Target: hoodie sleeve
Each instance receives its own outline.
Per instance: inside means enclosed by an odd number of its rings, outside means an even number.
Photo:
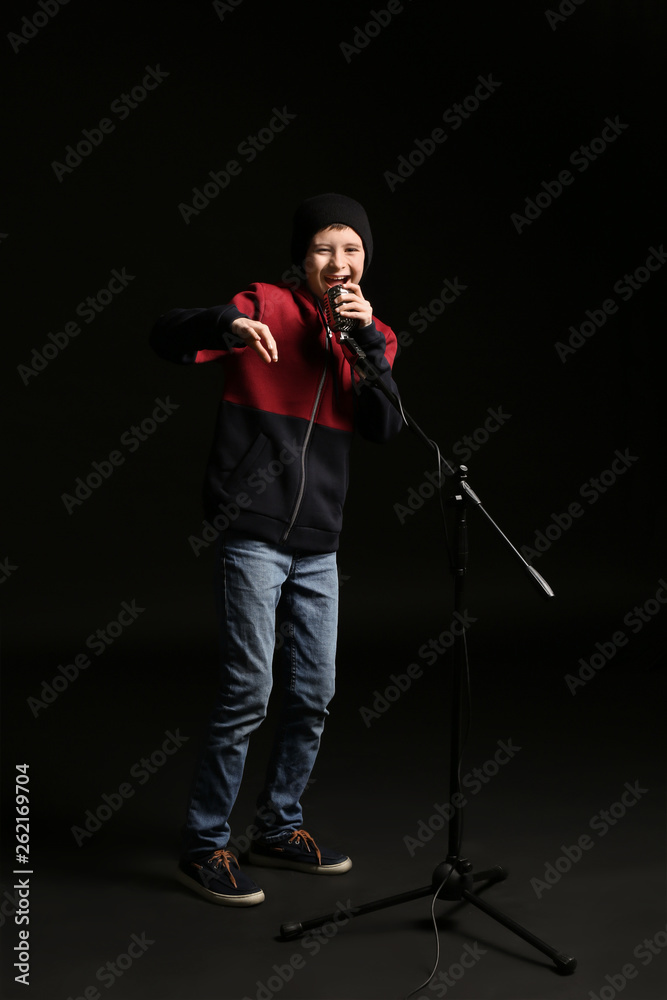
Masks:
[[[210,308],[175,308],[163,314],[154,325],[150,337],[150,345],[160,357],[179,364],[200,363],[215,359],[234,350],[243,349],[245,345],[242,339],[231,332],[231,322],[244,315],[234,304],[229,304]]]
[[[373,378],[363,378],[355,376],[356,400],[356,426],[362,436],[368,440],[380,443],[388,441],[398,433],[403,423],[401,415],[376,384],[377,380],[381,379],[390,391],[398,397],[398,389],[392,377],[392,366],[397,350],[397,340],[392,330],[384,324],[374,320],[369,326],[359,329],[355,333],[354,338],[359,346],[365,352],[367,361],[372,368]],[[355,355],[350,361],[354,368]]]
[[[254,283],[246,290],[236,295],[229,304],[205,308],[175,308],[161,315],[151,331],[150,340],[151,347],[160,357],[179,364],[204,363],[217,360],[232,353],[247,349],[245,342],[231,331],[231,324],[238,318],[261,320],[264,308],[264,297],[261,283]]]

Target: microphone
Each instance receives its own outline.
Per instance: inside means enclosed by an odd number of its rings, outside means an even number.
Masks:
[[[327,289],[324,301],[324,309],[327,322],[331,330],[342,335],[341,339],[344,339],[346,335],[356,330],[359,325],[359,320],[349,317],[341,316],[336,307],[335,298],[343,287],[342,283]]]

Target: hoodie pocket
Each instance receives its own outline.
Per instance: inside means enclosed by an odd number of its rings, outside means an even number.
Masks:
[[[251,446],[237,465],[222,482],[222,489],[229,494],[237,494],[240,487],[248,477],[268,460],[272,449],[270,440],[264,433],[260,432]]]

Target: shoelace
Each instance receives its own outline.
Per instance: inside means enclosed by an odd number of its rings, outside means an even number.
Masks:
[[[207,861],[213,862],[213,866],[218,870],[223,865],[234,887],[238,888],[236,881],[230,869],[230,861],[234,863],[237,869],[241,869],[234,854],[224,849],[217,849],[210,857]]]
[[[289,838],[287,843],[298,843],[300,839],[309,852],[311,851],[310,843],[317,855],[319,865],[322,862],[321,853],[314,839],[307,831],[301,829],[293,832]]]

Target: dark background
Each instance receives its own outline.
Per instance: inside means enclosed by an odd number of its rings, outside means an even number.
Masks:
[[[332,883],[291,873],[260,873],[268,902],[248,913],[207,905],[172,881],[188,784],[216,680],[211,545],[196,556],[188,539],[203,532],[199,494],[220,388],[218,367],[172,367],[151,353],[147,336],[156,317],[171,307],[220,304],[253,281],[277,281],[288,268],[291,215],[302,198],[333,189],[362,201],[371,220],[376,250],[364,287],[377,315],[409,340],[394,367],[406,409],[453,460],[494,409],[510,416],[469,458],[470,482],[515,546],[535,548],[538,531],[551,541],[532,560],[557,594],[542,601],[515,557],[479,513],[471,510],[468,608],[473,710],[462,773],[492,758],[501,739],[522,751],[470,800],[463,846],[478,868],[505,863],[512,874],[487,897],[580,963],[574,977],[558,977],[547,959],[471,908],[438,903],[442,972],[476,941],[487,953],[446,995],[461,998],[623,997],[654,1000],[665,995],[665,955],[643,964],[634,948],[664,932],[664,580],[663,270],[638,272],[639,287],[626,302],[613,285],[639,269],[667,235],[664,211],[664,13],[658,2],[564,2],[558,21],[542,5],[393,3],[390,22],[384,5],[230,4],[66,4],[37,31],[22,21],[44,11],[36,4],[11,5],[4,15],[5,197],[0,226],[5,298],[6,407],[2,672],[5,790],[2,926],[5,996],[76,997],[93,985],[107,995],[96,970],[126,951],[133,933],[155,942],[110,987],[114,996],[163,1000],[256,997],[263,988],[283,998],[382,998],[406,995],[429,975],[435,954],[427,899],[358,920],[317,950],[275,940],[280,923],[426,884],[446,851],[446,830],[411,854],[405,843],[447,798],[449,657],[428,667],[418,650],[452,623],[452,590],[436,498],[409,514],[401,511],[434,469],[433,458],[407,430],[384,449],[357,440],[339,560],[342,585],[338,692],[305,806],[308,829],[354,856],[353,872]],[[13,983],[14,764],[28,762],[31,776],[31,986]],[[126,288],[34,375],[25,372],[86,299],[107,287],[113,269],[133,276]],[[235,835],[249,825],[271,733],[269,722],[252,744],[246,779],[233,819]],[[232,158],[242,171],[186,225],[180,210]],[[134,793],[79,847],[71,830],[128,781]],[[564,362],[555,348],[611,297],[619,309]],[[574,180],[519,233],[511,218],[567,168]],[[449,136],[392,191],[385,175],[439,127]],[[116,450],[125,461],[69,514],[62,499]],[[595,845],[539,897],[533,881],[587,833]],[[116,127],[59,181],[53,166],[105,117]],[[361,714],[414,662],[424,675],[367,726]],[[133,601],[144,610],[98,657],[85,643]],[[589,825],[636,781],[646,792],[601,838]],[[296,116],[251,163],[238,145],[268,126],[277,108]],[[455,130],[442,117],[491,75],[497,89]],[[157,66],[167,75],[123,120],[109,108]],[[409,317],[439,296],[446,278],[466,289],[419,333]],[[128,429],[150,418],[158,399],[178,406],[133,452],[121,439]],[[568,160],[602,134],[607,118],[627,126],[582,172]],[[632,457],[603,491],[589,484],[611,467],[617,451]],[[599,671],[573,693],[565,682],[596,654]],[[91,664],[65,686],[60,669],[85,652]],[[168,730],[188,738],[173,756],[158,756]],[[295,953],[306,961],[288,982],[274,978]],[[135,764],[157,752],[155,773],[140,783]],[[557,536],[556,521],[576,502],[582,514]],[[36,707],[54,678],[62,690]],[[629,962],[637,977],[617,978]]]

